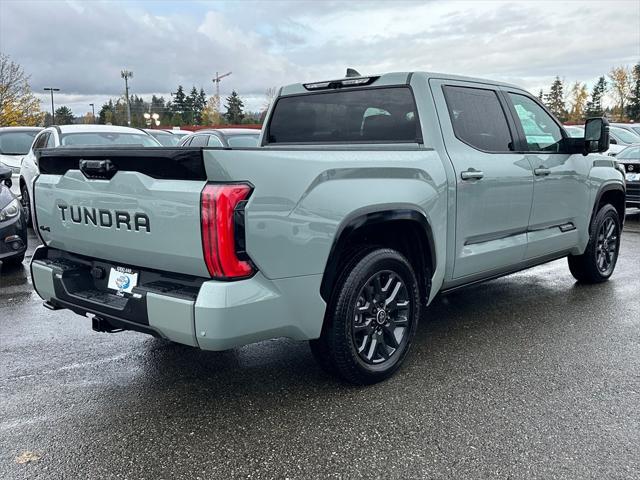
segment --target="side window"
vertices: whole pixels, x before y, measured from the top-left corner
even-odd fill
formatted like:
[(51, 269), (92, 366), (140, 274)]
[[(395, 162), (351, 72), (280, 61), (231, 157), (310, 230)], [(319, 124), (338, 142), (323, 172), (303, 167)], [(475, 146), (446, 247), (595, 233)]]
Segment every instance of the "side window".
[(50, 133), (48, 136), (48, 139), (46, 143), (46, 148), (54, 148), (55, 146), (55, 135), (54, 133)]
[(203, 147), (207, 145), (208, 136), (206, 135), (197, 135), (193, 137), (189, 146), (192, 147)]
[(34, 142), (33, 147), (33, 151), (44, 148), (49, 137), (49, 132), (44, 132), (38, 136)]
[(490, 152), (508, 152), (513, 150), (513, 142), (508, 123), (496, 92), (492, 90), (468, 87), (445, 86), (444, 91), (448, 109), (456, 137), (465, 143), (479, 150)]
[(560, 128), (551, 116), (536, 102), (532, 99), (524, 95), (509, 93), (526, 138), (528, 149), (532, 151), (559, 152), (562, 138), (562, 133)]
[(207, 146), (212, 147), (222, 147), (223, 145), (220, 139), (215, 135), (210, 135), (208, 141)]

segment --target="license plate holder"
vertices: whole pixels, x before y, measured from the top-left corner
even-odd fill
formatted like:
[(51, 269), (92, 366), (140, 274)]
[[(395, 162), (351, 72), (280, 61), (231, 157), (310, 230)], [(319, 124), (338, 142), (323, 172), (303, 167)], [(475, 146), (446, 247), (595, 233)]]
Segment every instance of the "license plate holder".
[(626, 180), (629, 181), (640, 181), (640, 173), (626, 173)]
[(138, 272), (134, 272), (132, 269), (125, 267), (111, 267), (107, 284), (107, 288), (114, 290), (120, 295), (124, 295), (126, 293), (132, 293), (133, 288), (137, 286), (138, 282)]

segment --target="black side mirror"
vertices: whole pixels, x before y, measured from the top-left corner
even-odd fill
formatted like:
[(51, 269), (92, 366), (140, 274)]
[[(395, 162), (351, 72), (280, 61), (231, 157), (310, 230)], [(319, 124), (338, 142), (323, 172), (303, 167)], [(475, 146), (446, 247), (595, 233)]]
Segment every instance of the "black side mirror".
[(589, 118), (585, 123), (585, 134), (584, 141), (585, 141), (583, 154), (586, 155), (589, 153), (600, 152), (606, 151), (609, 147), (610, 140), (609, 135), (609, 121), (604, 117), (599, 117), (595, 118)]
[(0, 182), (3, 182), (9, 188), (11, 188), (12, 184), (12, 180), (11, 179), (12, 173), (11, 169), (8, 168), (0, 164)]

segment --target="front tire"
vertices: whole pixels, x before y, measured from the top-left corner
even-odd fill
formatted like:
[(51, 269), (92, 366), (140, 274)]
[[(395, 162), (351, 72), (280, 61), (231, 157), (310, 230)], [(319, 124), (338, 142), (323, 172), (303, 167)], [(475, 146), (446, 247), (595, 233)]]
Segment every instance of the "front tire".
[(32, 226), (31, 211), (30, 198), (29, 194), (28, 189), (25, 183), (22, 183), (20, 187), (21, 195), (21, 202), (23, 209), (27, 226), (30, 227)]
[(569, 268), (575, 279), (582, 283), (590, 284), (603, 282), (609, 279), (615, 268), (620, 247), (621, 225), (617, 210), (610, 204), (604, 204), (596, 214), (590, 228), (590, 235), (586, 250), (582, 255), (572, 255), (568, 257)]
[(312, 350), (325, 370), (334, 372), (347, 381), (356, 384), (372, 384), (388, 378), (401, 366), (407, 355), (416, 331), (420, 312), (420, 301), (419, 286), (414, 271), (405, 257), (395, 250), (380, 248), (363, 254), (351, 261), (336, 283), (321, 338), (312, 342)]

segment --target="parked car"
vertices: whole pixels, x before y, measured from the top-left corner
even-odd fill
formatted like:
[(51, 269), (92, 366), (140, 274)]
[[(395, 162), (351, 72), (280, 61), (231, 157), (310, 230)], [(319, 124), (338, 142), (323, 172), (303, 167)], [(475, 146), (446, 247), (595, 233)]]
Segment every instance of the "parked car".
[(238, 148), (245, 147), (257, 147), (260, 136), (260, 130), (252, 129), (229, 128), (225, 129), (212, 129), (200, 130), (182, 139), (180, 146), (202, 147), (206, 146), (213, 147)]
[(626, 203), (627, 207), (631, 207), (640, 208), (640, 145), (634, 145), (626, 148), (615, 157), (619, 163), (624, 166), (626, 179), (626, 186), (627, 190), (626, 195)]
[(631, 145), (640, 144), (640, 136), (632, 131), (622, 128), (614, 126), (610, 126), (610, 143), (625, 147)]
[(20, 167), (23, 156), (27, 154), (36, 134), (43, 129), (39, 127), (0, 127), (0, 166), (4, 165), (12, 170), (12, 190), (18, 196), (20, 191), (19, 187)]
[(174, 135), (179, 139), (181, 139), (188, 135), (192, 134), (193, 132), (188, 130), (174, 129), (166, 129), (164, 130)]
[[(565, 129), (569, 135), (573, 138), (584, 138), (584, 127), (576, 125), (572, 125), (568, 126), (565, 125)], [(608, 149), (602, 153), (615, 157), (618, 153), (626, 148), (625, 146), (614, 143), (610, 143)]]
[(171, 133), (165, 130), (155, 129), (145, 129), (146, 132), (153, 137), (163, 146), (169, 147), (173, 147), (177, 146), (180, 142), (180, 136)]
[(613, 123), (610, 125), (620, 128), (625, 129), (637, 135), (640, 135), (640, 123)]
[(42, 150), (38, 159), (45, 174), (35, 181), (36, 221), (44, 245), (36, 250), (31, 266), (34, 287), (49, 309), (68, 309), (91, 318), (95, 331), (137, 330), (206, 350), (221, 350), (276, 337), (308, 340), (321, 366), (353, 383), (370, 384), (390, 377), (406, 359), (423, 309), (438, 295), (560, 258), (568, 258), (569, 271), (580, 283), (603, 283), (615, 272), (625, 212), (624, 176), (613, 158), (597, 154), (609, 148), (607, 119), (588, 119), (583, 140), (570, 138), (556, 118), (534, 97), (519, 87), (487, 80), (421, 72), (366, 76), (283, 86), (268, 113), (261, 147), (242, 149), (154, 149), (152, 163), (144, 149), (103, 152), (94, 148)]
[(4, 264), (19, 264), (23, 262), (27, 245), (27, 227), (23, 212), (23, 209), (17, 196), (11, 191), (12, 181), (12, 170), (3, 165), (0, 165), (0, 261)]
[(34, 140), (28, 153), (24, 157), (21, 165), (19, 183), (22, 204), (26, 211), (27, 222), (30, 226), (33, 210), (31, 203), (33, 196), (32, 186), (33, 180), (38, 174), (39, 170), (35, 155), (40, 149), (62, 147), (77, 148), (90, 146), (103, 148), (108, 147), (158, 147), (163, 146), (154, 138), (141, 129), (127, 127), (107, 125), (63, 125), (49, 127), (41, 131)]

